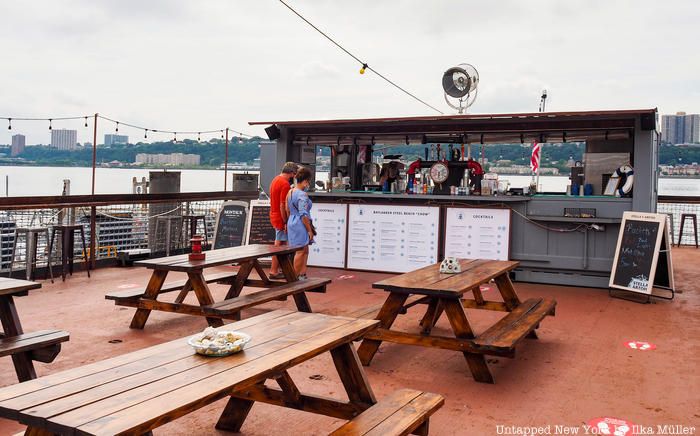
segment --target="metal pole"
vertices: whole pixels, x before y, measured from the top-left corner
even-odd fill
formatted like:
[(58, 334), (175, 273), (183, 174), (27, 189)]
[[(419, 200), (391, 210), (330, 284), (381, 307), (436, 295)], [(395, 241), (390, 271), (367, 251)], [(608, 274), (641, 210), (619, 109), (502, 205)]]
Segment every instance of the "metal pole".
[(226, 128), (225, 137), (225, 152), (224, 173), (224, 192), (227, 192), (227, 183), (228, 161), (228, 157), (229, 135), (229, 128)]
[[(96, 255), (96, 206), (91, 206), (90, 229), (90, 252), (88, 269), (89, 268), (95, 269)], [(92, 182), (91, 191), (92, 195), (95, 195), (96, 167), (96, 156), (97, 128), (98, 116), (97, 112), (94, 116), (94, 122), (92, 152)]]

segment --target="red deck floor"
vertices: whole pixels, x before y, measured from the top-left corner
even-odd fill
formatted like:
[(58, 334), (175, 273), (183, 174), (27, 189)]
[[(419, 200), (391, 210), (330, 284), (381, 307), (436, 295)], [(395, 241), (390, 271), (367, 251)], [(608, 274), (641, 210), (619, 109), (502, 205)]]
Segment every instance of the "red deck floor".
[[(652, 426), (668, 424), (700, 427), (700, 267), (700, 249), (673, 249), (677, 289), (684, 291), (673, 300), (644, 305), (610, 298), (605, 290), (515, 283), (521, 297), (543, 296), (557, 299), (557, 317), (545, 319), (540, 329), (540, 340), (524, 340), (514, 359), (498, 358), (489, 360), (497, 384), (489, 385), (473, 382), (463, 357), (458, 353), (385, 343), (366, 372), (378, 398), (404, 386), (444, 394), (447, 403), (431, 419), (431, 435), (498, 435), (498, 426), (551, 426), (552, 435), (556, 425), (579, 427), (579, 434), (586, 434), (580, 425), (598, 417), (617, 417), (639, 425)], [(108, 268), (95, 271), (91, 279), (79, 272), (64, 283), (43, 282), (44, 287), (16, 300), (25, 331), (49, 328), (69, 330), (71, 338), (53, 364), (34, 363), (39, 375), (49, 374), (198, 332), (206, 326), (201, 318), (154, 311), (144, 331), (134, 331), (127, 328), (134, 309), (118, 307), (104, 299), (104, 293), (127, 284), (145, 285), (150, 272), (140, 268)], [(384, 292), (371, 289), (371, 284), (387, 275), (312, 268), (309, 275), (333, 278), (326, 294), (310, 294), (313, 310), (335, 315), (384, 300)], [(252, 410), (242, 430), (242, 435), (324, 434), (341, 424), (341, 420), (258, 404)], [(322, 356), (290, 371), (302, 390), (331, 397), (343, 391), (329, 356)], [(214, 425), (226, 402), (225, 399), (155, 430), (154, 434), (183, 435), (217, 434)], [(0, 359), (0, 386), (17, 383), (10, 358)], [(472, 315), (477, 333), (501, 314), (479, 311)], [(631, 339), (655, 343), (656, 351), (631, 351), (622, 345)], [(422, 313), (417, 308), (397, 320), (397, 324), (415, 329)], [(269, 309), (294, 306), (292, 301), (268, 303), (263, 309), (243, 312), (245, 318)], [(0, 434), (13, 434), (24, 427), (11, 421), (0, 420)], [(226, 287), (214, 285), (215, 298), (222, 298)], [(450, 329), (443, 317), (436, 328), (436, 333)], [(353, 278), (338, 279), (343, 274)]]

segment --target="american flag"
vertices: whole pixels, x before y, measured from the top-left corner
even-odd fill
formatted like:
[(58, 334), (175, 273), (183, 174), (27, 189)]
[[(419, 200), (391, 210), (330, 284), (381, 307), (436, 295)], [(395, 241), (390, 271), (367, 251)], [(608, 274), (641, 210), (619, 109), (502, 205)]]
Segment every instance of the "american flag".
[(533, 146), (530, 164), (532, 172), (537, 172), (538, 168), (539, 168), (541, 151), (541, 144), (540, 144), (536, 142), (532, 144), (534, 145)]

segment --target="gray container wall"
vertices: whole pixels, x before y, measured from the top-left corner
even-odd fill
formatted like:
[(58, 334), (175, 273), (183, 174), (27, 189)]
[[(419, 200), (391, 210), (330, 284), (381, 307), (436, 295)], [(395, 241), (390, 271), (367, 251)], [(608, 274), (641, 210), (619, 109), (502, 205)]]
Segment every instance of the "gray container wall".
[[(165, 251), (165, 243), (171, 244), (171, 248), (174, 248), (174, 240), (165, 242), (165, 232), (162, 223), (157, 235), (156, 232), (156, 217), (165, 215), (182, 215), (182, 210), (176, 209), (181, 203), (156, 203), (154, 204), (149, 204), (149, 225), (148, 234), (149, 248), (152, 252), (159, 251)], [(149, 193), (177, 193), (181, 192), (181, 173), (178, 171), (151, 171), (149, 174)], [(171, 240), (176, 231), (181, 231), (179, 223), (171, 230)]]

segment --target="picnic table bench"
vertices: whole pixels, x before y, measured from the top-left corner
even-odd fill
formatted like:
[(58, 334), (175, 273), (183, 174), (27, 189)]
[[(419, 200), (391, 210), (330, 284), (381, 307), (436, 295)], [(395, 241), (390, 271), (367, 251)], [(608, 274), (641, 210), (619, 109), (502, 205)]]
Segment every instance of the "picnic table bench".
[[(377, 326), (378, 321), (285, 310), (276, 310), (225, 326), (227, 330), (243, 331), (253, 338), (242, 352), (225, 357), (215, 358), (197, 355), (183, 338), (47, 376), (28, 382), (0, 389), (0, 416), (28, 425), (27, 434), (82, 434), (89, 435), (142, 434), (223, 398), (230, 398), (216, 425), (217, 429), (236, 432), (240, 430), (254, 403), (259, 402), (350, 420), (337, 434), (377, 434), (402, 435), (412, 431), (427, 435), (429, 416), (442, 405), (442, 397), (415, 391), (400, 392), (378, 403), (365, 375), (352, 342)], [(339, 400), (301, 392), (287, 370), (328, 351), (348, 399)], [(266, 380), (274, 380), (279, 387), (264, 384)], [(363, 432), (352, 432), (353, 427)]]
[[(105, 297), (119, 305), (137, 308), (130, 326), (135, 329), (143, 329), (152, 310), (158, 310), (206, 317), (208, 324), (215, 327), (223, 325), (222, 319), (240, 319), (241, 310), (274, 300), (282, 300), (292, 296), (299, 311), (312, 312), (305, 292), (325, 292), (329, 279), (314, 279), (298, 281), (293, 265), (293, 255), (303, 247), (278, 246), (255, 244), (245, 246), (226, 248), (207, 251), (205, 260), (191, 261), (186, 254), (135, 262), (136, 266), (144, 266), (153, 271), (146, 287), (110, 292)], [(286, 280), (282, 281), (269, 280), (260, 263), (260, 259), (276, 255)], [(215, 302), (207, 283), (223, 283), (231, 285), (223, 301)], [(228, 272), (204, 275), (204, 269), (238, 263), (240, 267), (237, 272)], [(172, 271), (187, 273), (188, 279), (165, 283), (166, 276)], [(179, 290), (178, 295), (173, 302), (157, 301), (158, 295)], [(241, 292), (244, 286), (268, 288), (265, 290), (241, 296)], [(193, 290), (200, 305), (187, 304), (183, 302), (186, 296)], [(255, 270), (260, 279), (250, 279), (250, 274)]]
[(40, 288), (41, 284), (29, 281), (7, 278), (0, 278), (0, 319), (2, 326), (2, 332), (0, 336), (0, 357), (11, 356), (18, 379), (22, 382), (36, 378), (36, 374), (33, 364), (34, 360), (46, 363), (52, 362), (60, 352), (61, 343), (69, 340), (69, 333), (61, 330), (44, 330), (28, 333), (24, 333), (16, 308), (13, 296), (26, 296), (29, 290)]
[[(375, 317), (380, 323), (379, 328), (368, 333), (357, 351), (363, 364), (369, 365), (382, 342), (386, 341), (462, 352), (476, 381), (490, 383), (494, 382), (484, 355), (514, 357), (516, 345), (525, 337), (537, 338), (536, 331), (544, 317), (555, 314), (556, 301), (540, 298), (534, 298), (521, 302), (508, 275), (520, 263), (513, 261), (477, 260), (459, 260), (462, 272), (454, 274), (439, 273), (439, 264), (432, 265), (374, 283), (373, 287), (389, 291), (388, 297)], [(466, 316), (464, 308), (492, 310), (507, 312), (505, 316), (481, 334), (475, 334)], [(399, 314), (416, 305), (427, 305), (426, 311), (420, 322), (421, 334), (392, 330), (391, 327)], [(442, 313), (445, 313), (455, 336), (451, 337), (433, 335), (432, 330)], [(490, 301), (484, 299), (480, 286), (494, 279), (503, 301)], [(360, 317), (371, 316), (367, 311), (358, 311)], [(467, 299), (462, 296), (469, 291), (475, 298)]]

